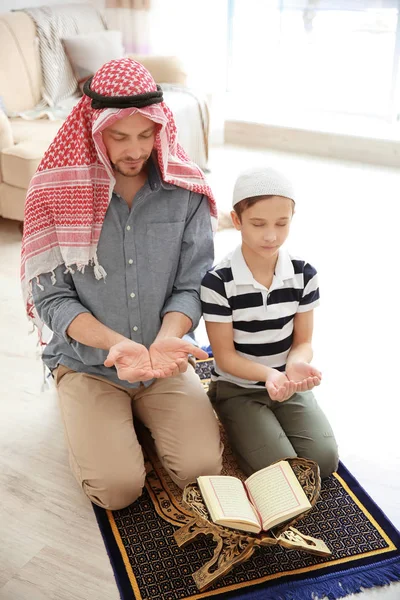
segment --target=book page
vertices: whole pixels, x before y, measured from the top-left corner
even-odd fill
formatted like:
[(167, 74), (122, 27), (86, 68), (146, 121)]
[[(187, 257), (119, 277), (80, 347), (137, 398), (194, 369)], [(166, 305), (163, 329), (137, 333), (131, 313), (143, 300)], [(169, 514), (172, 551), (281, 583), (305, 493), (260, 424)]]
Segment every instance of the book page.
[(272, 522), (276, 524), (298, 514), (311, 507), (309, 502), (291, 467), (287, 461), (280, 461), (280, 462), (270, 466), (255, 473), (246, 480), (246, 485), (253, 502), (260, 514), (263, 522), (263, 528), (268, 528), (268, 524)]
[(246, 520), (260, 526), (259, 518), (249, 500), (243, 484), (239, 479), (229, 476), (202, 476), (197, 479), (201, 492), (209, 510), (212, 518), (215, 521), (223, 519), (232, 521), (239, 520)]

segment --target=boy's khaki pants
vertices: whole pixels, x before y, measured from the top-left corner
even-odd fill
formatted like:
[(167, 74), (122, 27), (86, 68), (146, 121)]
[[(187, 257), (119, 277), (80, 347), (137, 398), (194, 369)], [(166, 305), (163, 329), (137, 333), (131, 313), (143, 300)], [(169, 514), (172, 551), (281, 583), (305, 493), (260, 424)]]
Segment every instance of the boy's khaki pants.
[(57, 387), (69, 454), (72, 472), (90, 500), (101, 507), (114, 510), (128, 506), (141, 494), (145, 478), (145, 466), (141, 447), (136, 436), (133, 420), (137, 418), (150, 430), (159, 457), (172, 478), (181, 488), (200, 475), (218, 474), (222, 466), (222, 449), (217, 421), (208, 398), (191, 364), (185, 373), (174, 377), (157, 380), (147, 388), (142, 385), (135, 389), (124, 388), (103, 378), (73, 371), (61, 364), (53, 373)]

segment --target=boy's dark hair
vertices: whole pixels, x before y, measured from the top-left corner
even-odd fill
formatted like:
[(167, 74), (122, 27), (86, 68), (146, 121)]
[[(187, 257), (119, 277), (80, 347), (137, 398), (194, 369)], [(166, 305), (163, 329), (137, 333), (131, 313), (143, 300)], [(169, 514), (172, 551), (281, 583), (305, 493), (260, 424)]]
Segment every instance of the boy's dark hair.
[(241, 220), (241, 216), (244, 211), (257, 203), (257, 202), (274, 197), (273, 195), (264, 195), (260, 196), (257, 196), (246, 198), (235, 204), (233, 208), (237, 215), (240, 221)]

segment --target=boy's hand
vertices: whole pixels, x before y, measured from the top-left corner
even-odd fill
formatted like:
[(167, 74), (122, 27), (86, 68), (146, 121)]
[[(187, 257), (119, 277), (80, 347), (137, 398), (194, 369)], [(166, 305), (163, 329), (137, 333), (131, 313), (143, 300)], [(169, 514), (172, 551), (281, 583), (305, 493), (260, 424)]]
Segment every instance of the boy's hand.
[(298, 389), (298, 384), (293, 381), (289, 381), (288, 377), (284, 374), (275, 369), (269, 369), (265, 385), (271, 399), (275, 401), (282, 402), (290, 398)]
[(319, 385), (322, 377), (322, 373), (308, 363), (304, 362), (295, 362), (288, 365), (287, 364), (286, 371), (287, 378), (291, 381), (296, 382), (298, 386), (296, 391), (301, 392), (310, 390)]

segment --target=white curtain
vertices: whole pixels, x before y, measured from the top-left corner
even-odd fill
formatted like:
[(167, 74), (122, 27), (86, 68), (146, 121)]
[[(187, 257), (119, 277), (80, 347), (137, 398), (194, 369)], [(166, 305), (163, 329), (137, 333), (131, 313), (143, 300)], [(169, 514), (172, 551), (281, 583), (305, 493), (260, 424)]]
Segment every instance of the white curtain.
[(211, 144), (222, 144), (224, 137), (224, 123), (226, 116), (227, 45), (228, 19), (228, 0), (152, 0), (150, 37), (151, 41), (151, 49), (153, 54), (171, 55), (177, 56), (182, 62), (187, 75), (187, 85), (194, 91), (207, 98), (210, 110), (210, 127), (209, 140)]
[[(225, 98), (227, 71), (227, 44), (228, 0), (153, 0), (149, 1), (129, 0), (106, 0), (105, 16), (110, 29), (120, 29), (123, 33), (126, 53), (146, 54), (168, 56), (176, 56), (182, 63), (187, 76), (187, 85), (202, 97), (206, 97), (209, 102), (211, 118), (210, 137), (212, 143), (222, 143), (226, 105)], [(126, 8), (127, 2), (132, 7)]]
[(145, 10), (149, 10), (151, 6), (151, 0), (106, 0), (106, 6), (109, 8), (121, 8), (126, 9)]
[(227, 0), (156, 0), (152, 0), (151, 11), (151, 28), (150, 32), (152, 52), (156, 54), (174, 55), (184, 62), (189, 79), (189, 84), (194, 87), (200, 87), (210, 92), (220, 89), (225, 89), (226, 78), (227, 30)]
[(151, 54), (150, 30), (151, 8), (151, 0), (106, 0), (106, 4), (104, 12), (107, 24), (109, 29), (122, 31), (123, 37), (123, 41), (126, 53), (147, 54)]

